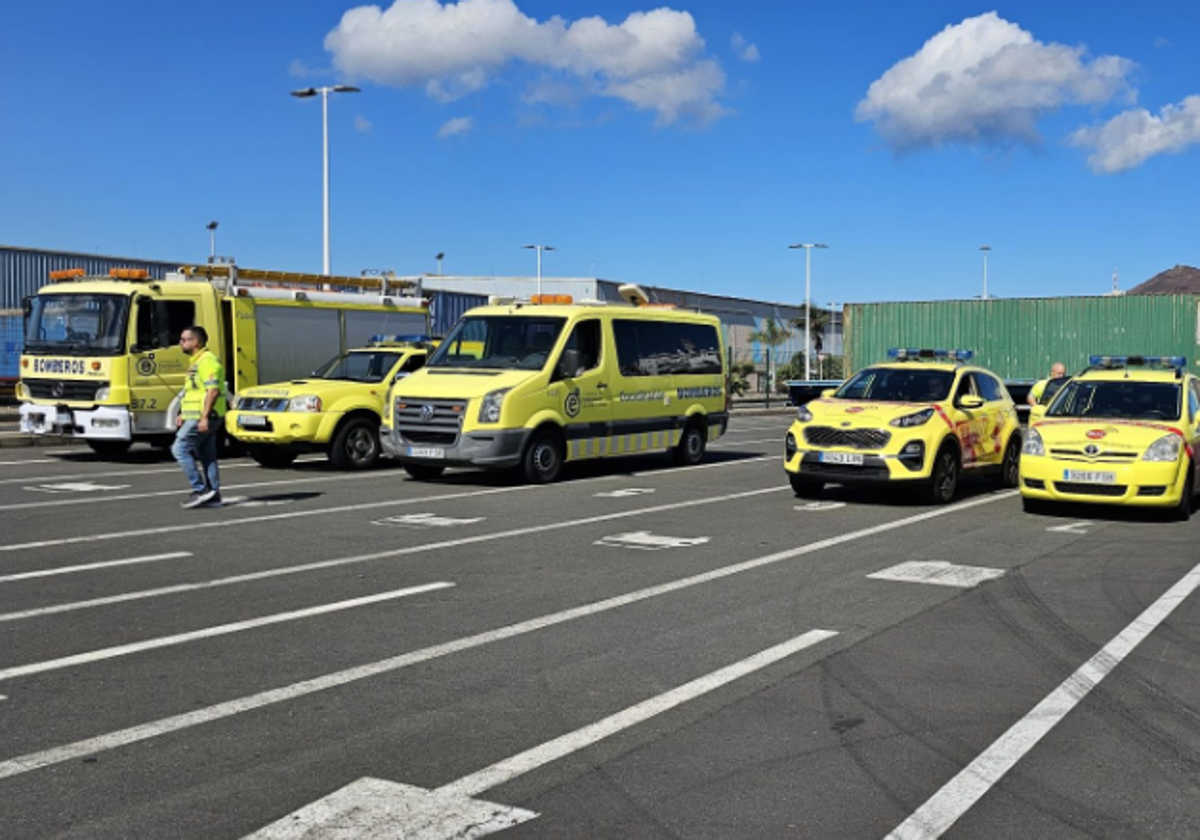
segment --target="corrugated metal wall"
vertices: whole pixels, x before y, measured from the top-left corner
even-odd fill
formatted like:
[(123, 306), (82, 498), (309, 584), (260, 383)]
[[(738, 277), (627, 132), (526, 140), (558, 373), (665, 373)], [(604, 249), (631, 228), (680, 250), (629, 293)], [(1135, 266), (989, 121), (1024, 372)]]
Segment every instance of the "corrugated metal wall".
[(1131, 295), (1123, 296), (918, 302), (914, 303), (848, 304), (845, 311), (846, 367), (850, 372), (886, 358), (888, 347), (913, 347), (975, 350), (975, 362), (1007, 379), (1042, 378), (1053, 361), (1063, 361), (1069, 372), (1082, 370), (1092, 354), (1186, 355), (1194, 370), (1200, 351), (1200, 295)]
[(484, 295), (455, 292), (439, 291), (434, 293), (430, 309), (432, 333), (436, 336), (445, 336), (461, 315), (469, 309), (487, 304), (488, 296)]
[(23, 316), (20, 310), (13, 311), (0, 309), (0, 380), (15, 379), (19, 376), (19, 359), (23, 344)]
[(49, 282), (49, 271), (82, 267), (88, 274), (103, 275), (113, 268), (125, 267), (146, 269), (153, 278), (162, 279), (167, 271), (176, 270), (181, 263), (152, 261), (119, 257), (39, 250), (4, 246), (0, 246), (0, 310), (20, 309), (24, 298), (35, 293), (37, 289)]

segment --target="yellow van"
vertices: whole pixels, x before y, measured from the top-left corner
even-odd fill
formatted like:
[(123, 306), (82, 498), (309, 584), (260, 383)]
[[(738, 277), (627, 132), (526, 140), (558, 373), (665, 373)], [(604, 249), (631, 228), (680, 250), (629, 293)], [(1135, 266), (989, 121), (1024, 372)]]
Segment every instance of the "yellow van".
[(526, 302), (498, 298), (463, 315), (422, 369), (394, 385), (381, 436), (385, 455), (401, 460), (406, 471), (416, 479), (434, 479), (449, 465), (518, 470), (527, 482), (554, 482), (566, 461), (668, 450), (679, 464), (698, 464), (708, 443), (724, 433), (728, 420), (725, 356), (719, 321), (715, 316), (648, 304), (644, 291), (625, 285), (620, 291), (629, 303), (574, 302), (566, 295), (539, 295)]

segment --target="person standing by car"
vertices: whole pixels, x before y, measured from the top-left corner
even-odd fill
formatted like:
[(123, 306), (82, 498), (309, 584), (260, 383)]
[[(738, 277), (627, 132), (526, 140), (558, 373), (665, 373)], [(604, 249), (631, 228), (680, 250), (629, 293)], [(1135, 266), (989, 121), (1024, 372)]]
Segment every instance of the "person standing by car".
[(208, 334), (202, 326), (192, 326), (181, 332), (180, 347), (190, 358), (190, 364), (181, 398), (176, 437), (171, 452), (182, 468), (193, 492), (181, 506), (186, 509), (202, 506), (217, 506), (221, 504), (217, 448), (227, 404), (224, 394), (224, 367), (214, 353), (207, 349)]
[(1056, 362), (1052, 364), (1048, 378), (1038, 381), (1031, 389), (1027, 398), (1028, 405), (1033, 406), (1039, 404), (1044, 398), (1047, 403), (1053, 397), (1066, 381), (1066, 372), (1065, 365), (1061, 362)]

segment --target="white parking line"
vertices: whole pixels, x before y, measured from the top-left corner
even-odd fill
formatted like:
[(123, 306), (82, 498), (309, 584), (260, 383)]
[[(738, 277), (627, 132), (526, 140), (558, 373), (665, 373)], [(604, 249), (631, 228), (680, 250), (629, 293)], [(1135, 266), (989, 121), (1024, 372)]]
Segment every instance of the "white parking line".
[(276, 624), (302, 619), (451, 587), (456, 584), (448, 582), (437, 582), (313, 607), (220, 625), (189, 632), (106, 648), (46, 661), (0, 669), (0, 680), (4, 680), (124, 656), (143, 651), (157, 649)]
[[(438, 501), (484, 496), (499, 493), (545, 490), (553, 491), (555, 485), (522, 485), (408, 499), (398, 499), (361, 504), (247, 517), (198, 521), (184, 525), (168, 526), (121, 532), (88, 535), (10, 545), (0, 545), (0, 552), (16, 551), (47, 547), (184, 532), (212, 528), (228, 528), (245, 524), (347, 512), (416, 504), (426, 504)], [(696, 465), (691, 467), (664, 467), (654, 470), (636, 471), (624, 474), (619, 479), (662, 472), (673, 474), (699, 470), (727, 468), (774, 459), (778, 456), (761, 456), (752, 458)], [(584, 481), (612, 479), (604, 476)]]
[[(174, 465), (144, 469), (132, 469), (62, 475), (42, 476), (0, 479), (0, 484), (49, 482), (53, 481), (86, 480), (103, 477), (123, 477), (135, 475), (182, 474), (179, 465)], [(240, 460), (230, 462), (220, 461), (221, 470), (252, 468), (262, 469), (252, 461)], [(295, 464), (322, 462), (327, 460), (324, 456), (295, 460)]]
[(395, 671), (434, 659), (587, 617), (846, 543), (905, 527), (911, 524), (953, 514), (1015, 496), (1019, 490), (991, 495), (937, 509), (714, 570), (697, 575), (569, 609), (345, 670), (64, 745), (0, 761), (0, 779), (7, 778), (240, 714)]
[(942, 835), (1001, 779), (1021, 759), (1103, 680), (1189, 596), (1200, 586), (1199, 564), (1145, 610), (1102, 649), (1078, 669), (1024, 717), (1011, 727), (965, 768), (955, 776), (888, 836), (888, 840), (931, 840)]
[(32, 459), (8, 461), (0, 461), (0, 466), (12, 466), (30, 464), (52, 463), (56, 463), (55, 459), (50, 459)]
[(78, 565), (26, 572), (0, 576), (0, 583), (4, 583), (59, 575), (129, 565), (184, 558), (193, 556), (191, 552), (174, 552), (148, 556)]

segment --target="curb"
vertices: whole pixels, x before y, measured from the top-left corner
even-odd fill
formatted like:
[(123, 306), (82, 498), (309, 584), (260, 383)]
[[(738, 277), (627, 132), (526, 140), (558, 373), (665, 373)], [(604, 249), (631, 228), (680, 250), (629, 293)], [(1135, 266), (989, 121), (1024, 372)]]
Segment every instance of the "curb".
[(82, 441), (69, 436), (53, 435), (46, 435), (38, 436), (30, 433), (12, 432), (0, 432), (0, 448), (66, 446), (81, 445)]

